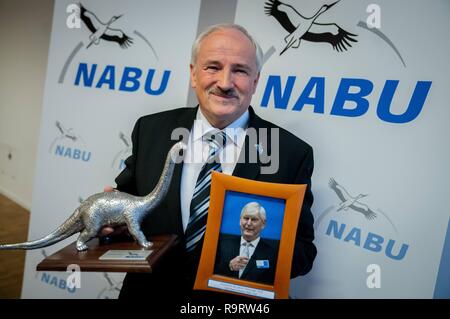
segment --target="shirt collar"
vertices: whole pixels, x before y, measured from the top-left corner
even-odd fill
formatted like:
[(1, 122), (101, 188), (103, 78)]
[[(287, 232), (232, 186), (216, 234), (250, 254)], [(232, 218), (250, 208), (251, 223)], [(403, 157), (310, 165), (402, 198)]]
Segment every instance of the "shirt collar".
[[(229, 125), (223, 129), (227, 136), (227, 140), (231, 140), (237, 145), (243, 145), (242, 141), (245, 137), (245, 131), (248, 125), (249, 119), (249, 113), (248, 108), (241, 116)], [(213, 127), (209, 122), (202, 112), (200, 106), (197, 112), (196, 119), (194, 123), (193, 131), (193, 135), (194, 141), (200, 139), (207, 133), (218, 129)]]
[[(256, 239), (250, 242), (252, 244), (253, 248), (257, 248), (256, 247), (258, 244), (260, 240), (260, 236), (259, 235)], [(247, 242), (241, 235), (241, 247), (243, 243), (247, 243)]]

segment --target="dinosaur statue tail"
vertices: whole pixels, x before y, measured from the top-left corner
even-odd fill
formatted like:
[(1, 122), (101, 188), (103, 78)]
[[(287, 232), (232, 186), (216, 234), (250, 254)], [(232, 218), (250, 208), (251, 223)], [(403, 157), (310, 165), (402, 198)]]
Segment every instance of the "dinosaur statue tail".
[(34, 241), (12, 244), (0, 245), (0, 250), (8, 250), (19, 249), (28, 250), (41, 248), (46, 247), (63, 240), (82, 230), (84, 226), (81, 219), (79, 218), (80, 214), (78, 208), (64, 223), (52, 232), (46, 236), (40, 239)]

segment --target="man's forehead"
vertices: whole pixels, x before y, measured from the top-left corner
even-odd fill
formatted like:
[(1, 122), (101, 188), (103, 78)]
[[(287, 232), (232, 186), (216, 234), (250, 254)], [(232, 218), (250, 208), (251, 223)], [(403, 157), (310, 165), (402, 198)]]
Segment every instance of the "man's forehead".
[[(236, 67), (247, 68), (251, 69), (251, 67), (252, 61), (247, 61), (243, 60), (241, 61), (234, 61), (230, 62), (230, 64), (232, 67)], [(208, 57), (202, 61), (202, 64), (207, 65), (205, 64), (220, 65), (224, 64), (224, 62), (222, 59), (216, 58), (210, 56)]]
[(258, 212), (255, 212), (251, 213), (245, 212), (244, 214), (243, 212), (242, 218), (247, 218), (251, 217), (252, 218), (256, 218), (260, 219), (260, 216)]
[[(218, 30), (210, 34), (203, 39), (199, 44), (199, 53), (206, 52), (209, 54), (214, 53), (221, 53), (231, 55), (239, 56), (248, 55), (252, 60), (256, 58), (256, 51), (254, 46), (248, 37), (239, 31), (235, 30), (227, 30)], [(234, 42), (239, 42), (238, 44)]]
[(204, 66), (209, 65), (216, 65), (221, 66), (228, 65), (233, 68), (244, 68), (250, 70), (256, 69), (256, 56), (246, 54), (242, 54), (223, 51), (215, 50), (206, 50), (199, 54), (197, 59), (197, 63)]

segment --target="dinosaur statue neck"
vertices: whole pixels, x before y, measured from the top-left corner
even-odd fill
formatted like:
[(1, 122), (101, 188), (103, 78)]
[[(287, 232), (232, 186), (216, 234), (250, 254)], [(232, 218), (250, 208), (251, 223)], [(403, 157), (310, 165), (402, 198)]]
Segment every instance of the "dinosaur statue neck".
[(166, 159), (164, 167), (159, 180), (156, 186), (151, 193), (144, 197), (144, 209), (146, 212), (150, 211), (153, 207), (157, 206), (164, 198), (166, 196), (169, 189), (175, 167), (175, 163), (172, 159), (172, 152), (169, 152)]

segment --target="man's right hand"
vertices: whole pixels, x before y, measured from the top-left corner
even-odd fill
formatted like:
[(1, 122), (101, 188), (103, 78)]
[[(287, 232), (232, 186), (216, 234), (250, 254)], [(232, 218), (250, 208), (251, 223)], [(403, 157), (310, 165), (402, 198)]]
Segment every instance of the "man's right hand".
[(238, 271), (245, 268), (248, 263), (249, 259), (248, 257), (241, 256), (237, 256), (231, 260), (229, 264), (230, 270), (233, 271)]

